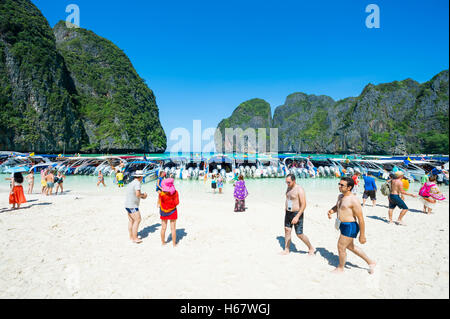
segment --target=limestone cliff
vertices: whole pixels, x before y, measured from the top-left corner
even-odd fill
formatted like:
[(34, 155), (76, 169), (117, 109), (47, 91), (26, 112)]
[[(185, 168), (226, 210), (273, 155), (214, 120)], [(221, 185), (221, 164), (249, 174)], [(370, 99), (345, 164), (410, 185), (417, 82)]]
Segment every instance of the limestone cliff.
[[(289, 95), (284, 104), (275, 109), (273, 120), (268, 120), (273, 128), (278, 128), (278, 152), (285, 152), (391, 154), (422, 153), (435, 153), (448, 154), (449, 150), (449, 75), (447, 69), (434, 76), (431, 80), (421, 84), (411, 79), (376, 85), (368, 84), (358, 97), (351, 97), (336, 101), (327, 96), (319, 96), (296, 93)], [(246, 112), (244, 116), (238, 108), (232, 115), (233, 121), (231, 126), (245, 128), (251, 125), (252, 113)], [(222, 132), (228, 123), (225, 119), (218, 127)], [(261, 108), (267, 113), (267, 105)]]

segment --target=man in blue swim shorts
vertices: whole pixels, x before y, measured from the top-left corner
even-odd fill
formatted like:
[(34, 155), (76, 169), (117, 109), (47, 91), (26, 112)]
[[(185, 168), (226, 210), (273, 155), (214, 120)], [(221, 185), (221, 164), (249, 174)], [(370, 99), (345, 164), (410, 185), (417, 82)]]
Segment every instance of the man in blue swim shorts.
[(401, 210), (397, 223), (399, 225), (405, 225), (402, 219), (408, 210), (408, 208), (404, 201), (401, 199), (400, 195), (407, 195), (413, 197), (417, 197), (416, 195), (408, 193), (404, 189), (402, 179), (404, 173), (400, 170), (395, 173), (393, 179), (390, 181), (391, 185), (391, 191), (388, 197), (389, 201), (389, 208), (388, 212), (389, 218), (389, 223), (392, 224), (393, 222), (392, 220), (393, 210), (398, 206)]
[(362, 249), (354, 245), (354, 240), (359, 234), (359, 241), (362, 245), (366, 243), (365, 230), (365, 224), (362, 212), (361, 204), (359, 200), (352, 192), (354, 185), (353, 179), (348, 177), (343, 177), (339, 183), (339, 190), (341, 193), (338, 198), (337, 204), (332, 209), (328, 211), (328, 218), (331, 219), (333, 213), (337, 212), (337, 218), (336, 227), (339, 227), (341, 234), (338, 241), (339, 263), (338, 267), (332, 272), (340, 273), (344, 271), (346, 260), (346, 250), (349, 250), (364, 260), (369, 266), (369, 273), (372, 274), (376, 265), (376, 262), (372, 260), (366, 255)]

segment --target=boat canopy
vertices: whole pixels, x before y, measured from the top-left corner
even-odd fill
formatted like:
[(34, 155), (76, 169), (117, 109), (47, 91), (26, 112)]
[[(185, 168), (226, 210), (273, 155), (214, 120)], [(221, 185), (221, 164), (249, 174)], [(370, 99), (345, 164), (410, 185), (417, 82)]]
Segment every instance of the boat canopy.
[(228, 163), (232, 164), (233, 162), (234, 161), (230, 158), (226, 156), (214, 156), (216, 157), (212, 157), (209, 161), (209, 163)]

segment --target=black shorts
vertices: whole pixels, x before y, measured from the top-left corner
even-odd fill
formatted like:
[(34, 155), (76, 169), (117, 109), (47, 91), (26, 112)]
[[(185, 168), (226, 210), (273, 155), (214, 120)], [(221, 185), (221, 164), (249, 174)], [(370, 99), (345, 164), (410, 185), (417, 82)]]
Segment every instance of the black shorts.
[(364, 199), (366, 199), (370, 197), (371, 200), (376, 200), (376, 191), (374, 190), (370, 190), (368, 191), (364, 191), (363, 198)]
[[(292, 212), (286, 211), (285, 218), (285, 227), (288, 228), (292, 228), (292, 221), (298, 213), (299, 212)], [(296, 234), (300, 235), (303, 234), (303, 228), (304, 212), (300, 217), (298, 223), (294, 225)]]
[(211, 185), (212, 189), (216, 189), (217, 188), (217, 184), (216, 183), (212, 183)]

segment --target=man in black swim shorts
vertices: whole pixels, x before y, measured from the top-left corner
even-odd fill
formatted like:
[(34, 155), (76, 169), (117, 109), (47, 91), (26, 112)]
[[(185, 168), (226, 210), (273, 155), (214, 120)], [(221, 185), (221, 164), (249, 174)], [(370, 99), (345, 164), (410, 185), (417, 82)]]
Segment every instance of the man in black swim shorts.
[(290, 253), (291, 236), (292, 227), (294, 226), (297, 236), (308, 248), (308, 255), (314, 255), (316, 249), (311, 244), (308, 237), (303, 232), (304, 211), (306, 207), (306, 199), (304, 189), (295, 183), (295, 175), (289, 174), (286, 178), (287, 189), (286, 193), (285, 216), (284, 224), (285, 232), (285, 248), (282, 254), (286, 255)]

